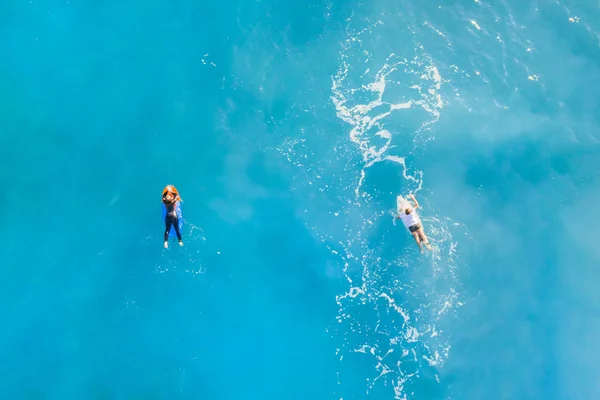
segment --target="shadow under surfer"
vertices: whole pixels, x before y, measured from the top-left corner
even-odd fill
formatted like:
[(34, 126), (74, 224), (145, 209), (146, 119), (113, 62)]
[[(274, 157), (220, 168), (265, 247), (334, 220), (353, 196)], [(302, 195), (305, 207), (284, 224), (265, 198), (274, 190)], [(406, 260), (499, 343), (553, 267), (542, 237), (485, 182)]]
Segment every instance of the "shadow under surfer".
[(166, 208), (165, 223), (166, 228), (164, 235), (164, 248), (168, 248), (168, 238), (171, 225), (174, 227), (180, 246), (183, 246), (182, 238), (179, 227), (179, 219), (177, 213), (177, 207), (179, 207), (179, 202), (182, 201), (176, 188), (172, 185), (168, 185), (163, 190), (162, 201)]
[(423, 241), (429, 250), (432, 250), (424, 231), (420, 218), (416, 212), (416, 208), (419, 208), (419, 204), (413, 195), (414, 194), (409, 194), (414, 203), (414, 209), (409, 205), (402, 209), (399, 204), (398, 210), (398, 214), (397, 218), (401, 219), (406, 228), (410, 231), (421, 251), (424, 252), (420, 241)]

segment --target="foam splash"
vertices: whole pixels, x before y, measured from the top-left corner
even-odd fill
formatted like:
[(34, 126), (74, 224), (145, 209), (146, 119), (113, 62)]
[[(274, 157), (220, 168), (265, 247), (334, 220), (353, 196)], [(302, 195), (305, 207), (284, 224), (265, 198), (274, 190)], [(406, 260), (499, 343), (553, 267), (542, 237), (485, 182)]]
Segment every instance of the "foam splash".
[[(402, 166), (404, 177), (418, 184), (417, 190), (421, 189), (420, 180), (415, 176), (408, 176), (404, 158), (396, 155), (387, 154), (392, 144), (393, 134), (385, 128), (384, 120), (396, 112), (414, 107), (420, 107), (432, 117), (423, 122), (418, 131), (425, 130), (428, 126), (439, 119), (439, 110), (444, 106), (439, 91), (442, 79), (435, 65), (426, 65), (420, 72), (418, 68), (424, 64), (418, 57), (410, 61), (395, 54), (390, 54), (383, 65), (375, 74), (374, 80), (356, 87), (346, 84), (350, 69), (346, 55), (342, 51), (341, 62), (342, 67), (333, 78), (331, 87), (332, 93), (331, 99), (335, 106), (338, 117), (352, 126), (349, 136), (350, 140), (357, 145), (363, 157), (365, 164), (362, 169), (359, 183), (355, 191), (357, 198), (365, 177), (365, 170), (377, 163), (383, 161), (396, 162)], [(400, 74), (406, 77), (406, 73), (418, 76), (421, 82), (411, 85), (409, 89), (418, 93), (418, 98), (396, 102), (384, 101), (383, 96), (391, 80), (390, 75)], [(359, 103), (352, 104), (352, 99), (357, 97), (371, 99), (367, 104)], [(346, 46), (362, 42), (355, 40), (346, 40)], [(376, 143), (378, 138), (384, 139), (382, 144)], [(361, 76), (369, 75), (370, 67)], [(396, 85), (403, 83), (391, 81)]]
[[(336, 299), (339, 309), (336, 325), (330, 331), (343, 339), (344, 345), (337, 350), (341, 361), (353, 353), (373, 357), (374, 375), (366, 379), (366, 394), (370, 393), (377, 385), (392, 386), (395, 399), (407, 399), (407, 385), (418, 378), (422, 363), (435, 368), (440, 368), (449, 354), (450, 348), (439, 325), (442, 318), (462, 303), (457, 300), (454, 257), (457, 245), (452, 238), (449, 221), (430, 215), (422, 216), (435, 249), (427, 263), (431, 269), (431, 279), (424, 283), (412, 278), (410, 265), (414, 259), (413, 255), (387, 261), (380, 255), (385, 244), (373, 246), (369, 240), (372, 228), (385, 214), (373, 208), (370, 215), (362, 214), (366, 222), (346, 242), (330, 249), (344, 261), (343, 272), (350, 285), (348, 292), (339, 295)], [(424, 133), (432, 134), (431, 127), (439, 118), (443, 103), (440, 93), (442, 79), (439, 72), (421, 46), (417, 44), (412, 60), (391, 53), (380, 68), (368, 67), (357, 79), (351, 66), (368, 64), (372, 57), (361, 36), (371, 34), (376, 25), (349, 36), (340, 55), (340, 68), (332, 80), (331, 96), (338, 118), (350, 125), (349, 139), (360, 151), (363, 162), (358, 183), (354, 191), (357, 199), (363, 197), (363, 204), (349, 204), (344, 214), (352, 214), (355, 208), (372, 206), (369, 197), (361, 190), (369, 168), (377, 163), (385, 161), (397, 164), (406, 183), (414, 187), (413, 193), (422, 189), (423, 180), (420, 171), (409, 173), (406, 164), (406, 154), (399, 154), (393, 140), (412, 134), (413, 145), (417, 147), (434, 136), (422, 140)], [(399, 132), (385, 127), (387, 123), (395, 120), (394, 115), (416, 109), (425, 111), (420, 124), (414, 132)], [(370, 319), (377, 320), (375, 324), (367, 324)]]
[(164, 253), (159, 259), (159, 263), (155, 266), (155, 272), (161, 274), (177, 271), (182, 259), (173, 257), (172, 251), (175, 251), (182, 254), (186, 261), (184, 272), (195, 277), (206, 273), (206, 266), (203, 260), (201, 248), (206, 240), (203, 229), (186, 221), (182, 235), (183, 235), (184, 247), (181, 249), (171, 241), (169, 250), (162, 250), (162, 235), (159, 239), (155, 234), (147, 237), (140, 243), (156, 248), (158, 242), (160, 251)]
[[(426, 369), (434, 382), (438, 381), (437, 370), (442, 368), (450, 350), (443, 324), (460, 305), (455, 275), (457, 243), (452, 236), (453, 223), (439, 215), (422, 195), (419, 200), (426, 210), (421, 216), (435, 251), (424, 257), (418, 256), (418, 250), (408, 235), (403, 249), (389, 239), (397, 231), (391, 209), (395, 209), (395, 202), (380, 198), (365, 185), (374, 165), (384, 162), (399, 169), (398, 191), (390, 197), (410, 191), (415, 193), (423, 188), (423, 174), (412, 167), (411, 154), (435, 138), (433, 129), (444, 105), (441, 95), (443, 79), (424, 48), (413, 40), (399, 40), (395, 32), (375, 32), (397, 24), (377, 22), (357, 32), (348, 28), (347, 37), (338, 56), (338, 68), (331, 80), (331, 101), (335, 107), (337, 116), (347, 128), (341, 138), (331, 136), (330, 124), (323, 128), (312, 119), (299, 129), (298, 135), (286, 138), (276, 148), (296, 169), (292, 189), (302, 200), (297, 215), (313, 235), (328, 248), (339, 267), (327, 265), (326, 276), (347, 282), (347, 289), (336, 296), (338, 312), (328, 331), (339, 344), (336, 351), (340, 364), (338, 372), (339, 397), (360, 396), (354, 389), (355, 375), (346, 377), (341, 366), (354, 361), (361, 365), (372, 365), (371, 373), (364, 378), (365, 394), (383, 392), (397, 399), (408, 399)], [(413, 46), (383, 55), (375, 54), (381, 37), (395, 37), (395, 43)], [(352, 382), (353, 389), (345, 389), (346, 381)]]

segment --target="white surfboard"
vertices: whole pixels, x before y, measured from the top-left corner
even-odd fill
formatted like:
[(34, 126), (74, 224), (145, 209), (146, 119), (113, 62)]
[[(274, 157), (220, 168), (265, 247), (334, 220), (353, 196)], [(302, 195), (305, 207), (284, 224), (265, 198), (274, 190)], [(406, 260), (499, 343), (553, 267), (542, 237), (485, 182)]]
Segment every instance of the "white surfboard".
[(397, 210), (398, 214), (403, 213), (406, 208), (411, 207), (411, 204), (408, 202), (409, 201), (402, 196), (400, 194), (397, 198)]

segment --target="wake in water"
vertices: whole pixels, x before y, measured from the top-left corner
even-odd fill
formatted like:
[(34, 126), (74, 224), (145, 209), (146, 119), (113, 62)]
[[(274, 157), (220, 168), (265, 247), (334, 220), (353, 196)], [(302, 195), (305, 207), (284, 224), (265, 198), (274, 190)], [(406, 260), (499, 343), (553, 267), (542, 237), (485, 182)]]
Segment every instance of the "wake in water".
[[(419, 201), (426, 207), (420, 214), (436, 251), (425, 258), (419, 257), (411, 237), (402, 225), (396, 226), (391, 210), (395, 208), (395, 198), (397, 194), (415, 193), (423, 189), (423, 173), (407, 167), (407, 157), (433, 138), (433, 127), (443, 107), (440, 91), (443, 82), (437, 69), (422, 47), (410, 39), (411, 46), (382, 57), (374, 54), (379, 38), (389, 36), (381, 22), (359, 31), (352, 31), (350, 22), (339, 60), (339, 69), (332, 79), (331, 96), (338, 117), (349, 127), (349, 146), (338, 142), (335, 148), (335, 160), (309, 162), (306, 157), (312, 151), (303, 138), (288, 142), (280, 150), (292, 163), (302, 168), (309, 185), (319, 185), (319, 191), (326, 196), (319, 205), (313, 196), (312, 216), (305, 216), (306, 225), (340, 259), (343, 266), (342, 272), (349, 285), (347, 292), (337, 296), (339, 311), (330, 333), (343, 344), (337, 350), (340, 360), (340, 372), (346, 363), (371, 364), (373, 368), (364, 381), (364, 392), (394, 393), (396, 399), (407, 399), (423, 379), (434, 383), (439, 382), (437, 371), (447, 357), (450, 349), (442, 327), (444, 319), (460, 306), (455, 275), (457, 245), (451, 234), (452, 223), (436, 214), (424, 196)], [(384, 162), (397, 169), (400, 180), (388, 176), (387, 181), (395, 179), (394, 192), (382, 194), (365, 186), (372, 168)], [(407, 235), (404, 245), (400, 247), (394, 231), (399, 229)], [(341, 388), (349, 385), (341, 371), (338, 380)], [(354, 389), (345, 393), (342, 388), (338, 396), (359, 395)], [(356, 163), (351, 162), (357, 149), (362, 159)], [(348, 172), (348, 163), (355, 168)], [(354, 196), (347, 197), (350, 189)]]
[[(363, 328), (363, 333), (346, 340), (344, 348), (338, 350), (340, 355), (357, 352), (374, 357), (376, 374), (367, 380), (367, 389), (372, 390), (379, 381), (392, 384), (396, 398), (404, 398), (415, 391), (405, 389), (410, 383), (414, 383), (425, 374), (424, 363), (432, 378), (439, 381), (436, 371), (448, 356), (449, 346), (437, 325), (442, 317), (458, 305), (454, 274), (456, 245), (453, 241), (447, 221), (432, 216), (431, 209), (425, 207), (423, 220), (437, 249), (429, 261), (417, 262), (413, 254), (387, 259), (381, 256), (391, 244), (373, 244), (370, 229), (363, 229), (356, 238), (358, 246), (362, 247), (362, 258), (356, 259), (347, 251), (345, 273), (350, 284), (349, 291), (337, 297), (339, 308), (337, 335), (349, 329), (356, 332), (354, 327), (358, 321), (352, 315), (355, 309), (367, 306), (376, 317), (377, 321)], [(405, 156), (398, 153), (408, 150), (408, 154), (432, 138), (432, 126), (439, 118), (443, 104), (440, 93), (442, 80), (437, 69), (419, 43), (410, 51), (411, 59), (390, 53), (381, 66), (370, 55), (369, 41), (386, 32), (378, 32), (381, 24), (375, 24), (372, 28), (353, 33), (350, 29), (340, 57), (341, 66), (332, 83), (332, 97), (338, 117), (351, 126), (349, 137), (362, 153), (364, 163), (355, 192), (358, 196), (368, 171), (374, 164), (385, 161), (396, 163), (406, 183), (398, 186), (399, 193), (417, 192), (422, 189), (423, 180), (420, 171), (408, 175)], [(363, 201), (378, 206), (377, 197), (364, 192)], [(384, 213), (371, 219), (371, 226), (377, 222), (390, 223)], [(413, 129), (398, 125), (396, 117), (412, 121)], [(418, 273), (412, 273), (413, 268), (425, 269)], [(349, 259), (354, 261), (353, 272)], [(360, 269), (360, 280), (356, 273)]]
[(206, 240), (203, 229), (187, 221), (185, 222), (182, 232), (185, 242), (185, 246), (181, 248), (176, 247), (165, 250), (156, 248), (157, 239), (156, 235), (152, 235), (145, 238), (141, 243), (147, 246), (149, 251), (161, 251), (161, 257), (157, 257), (160, 263), (154, 266), (156, 272), (161, 274), (172, 272), (177, 269), (178, 265), (185, 265), (185, 273), (195, 276), (201, 275), (206, 272), (206, 266), (202, 256), (202, 247)]

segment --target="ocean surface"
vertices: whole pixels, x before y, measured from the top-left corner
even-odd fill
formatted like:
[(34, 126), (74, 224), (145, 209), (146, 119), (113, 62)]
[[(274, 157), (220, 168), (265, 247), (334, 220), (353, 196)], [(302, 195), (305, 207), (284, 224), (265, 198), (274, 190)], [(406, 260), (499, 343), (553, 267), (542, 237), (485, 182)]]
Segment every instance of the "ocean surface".
[[(595, 0), (353, 1), (207, 0), (3, 0), (0, 5), (0, 200), (3, 228), (0, 237), (0, 398), (15, 400), (145, 400), (558, 399), (600, 399), (600, 245), (600, 4)], [(435, 251), (422, 254), (394, 213), (396, 196), (413, 192), (422, 206), (420, 214)], [(162, 247), (161, 191), (168, 183), (176, 186), (183, 199), (183, 248), (171, 238), (169, 250)]]

